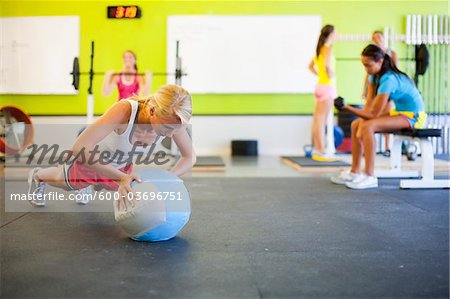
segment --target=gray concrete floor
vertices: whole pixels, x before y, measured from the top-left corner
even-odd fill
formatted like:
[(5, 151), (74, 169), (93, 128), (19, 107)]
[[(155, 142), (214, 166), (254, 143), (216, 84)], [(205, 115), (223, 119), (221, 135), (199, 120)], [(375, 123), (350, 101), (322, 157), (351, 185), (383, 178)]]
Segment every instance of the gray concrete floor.
[[(398, 180), (381, 180), (378, 190), (354, 191), (329, 183), (330, 170), (307, 170), (300, 172), (283, 165), (277, 158), (262, 157), (258, 159), (228, 159), (226, 173), (195, 173), (185, 180), (192, 197), (192, 218), (185, 228), (174, 240), (158, 243), (140, 243), (129, 240), (113, 220), (113, 213), (4, 213), (4, 181), (1, 185), (1, 226), (0, 230), (1, 252), (1, 298), (257, 298), (449, 298), (449, 190), (398, 190)], [(22, 189), (25, 182), (19, 180), (16, 189)], [(24, 178), (21, 174), (16, 174), (16, 178)]]

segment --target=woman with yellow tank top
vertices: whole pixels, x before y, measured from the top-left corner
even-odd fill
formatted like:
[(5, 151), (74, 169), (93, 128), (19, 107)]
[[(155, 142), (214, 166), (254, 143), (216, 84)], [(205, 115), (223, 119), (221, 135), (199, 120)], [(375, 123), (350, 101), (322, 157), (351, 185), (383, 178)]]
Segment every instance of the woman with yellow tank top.
[(332, 49), (332, 45), (335, 39), (335, 31), (333, 25), (326, 25), (321, 30), (316, 49), (316, 54), (310, 62), (309, 68), (312, 73), (318, 76), (318, 80), (314, 94), (316, 103), (313, 118), (312, 132), (314, 149), (312, 157), (314, 160), (321, 161), (331, 161), (335, 159), (325, 157), (325, 129), (327, 118), (333, 107), (333, 99), (337, 97), (335, 74), (335, 58)]

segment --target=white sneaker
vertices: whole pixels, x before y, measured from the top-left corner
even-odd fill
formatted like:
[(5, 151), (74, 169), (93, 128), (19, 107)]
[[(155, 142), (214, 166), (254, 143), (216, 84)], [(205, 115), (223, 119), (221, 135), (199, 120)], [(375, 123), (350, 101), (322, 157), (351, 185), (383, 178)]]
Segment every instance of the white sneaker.
[(377, 188), (378, 186), (378, 181), (377, 177), (374, 176), (370, 176), (363, 174), (359, 176), (359, 177), (352, 181), (345, 184), (348, 188), (355, 189), (362, 189)]
[(44, 195), (46, 190), (47, 184), (43, 182), (39, 182), (35, 177), (36, 173), (40, 168), (35, 168), (31, 170), (30, 171), (28, 177), (28, 184), (29, 186), (28, 191), (28, 195), (33, 198), (29, 200), (30, 204), (37, 207), (41, 207), (45, 206), (45, 204)]
[(337, 175), (330, 178), (331, 182), (332, 182), (335, 184), (344, 185), (348, 182), (351, 182), (358, 178), (361, 175), (350, 171), (350, 169), (348, 170), (342, 171)]
[(81, 205), (85, 205), (88, 204), (91, 199), (92, 191), (92, 185), (90, 185), (82, 189), (76, 190), (76, 193), (81, 195), (77, 195), (76, 198), (76, 203)]

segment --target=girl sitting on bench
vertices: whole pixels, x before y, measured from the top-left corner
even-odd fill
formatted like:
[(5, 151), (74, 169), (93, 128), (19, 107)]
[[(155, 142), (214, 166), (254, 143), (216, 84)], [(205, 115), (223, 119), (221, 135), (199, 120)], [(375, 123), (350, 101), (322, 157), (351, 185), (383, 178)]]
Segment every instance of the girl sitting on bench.
[[(390, 57), (379, 47), (375, 45), (368, 45), (361, 54), (361, 60), (368, 74), (369, 83), (367, 97), (370, 102), (362, 109), (357, 108), (346, 105), (344, 99), (340, 97), (335, 99), (335, 107), (339, 110), (344, 109), (360, 117), (352, 123), (351, 129), (352, 133), (352, 165), (351, 169), (331, 178), (332, 182), (338, 184), (343, 184), (352, 189), (378, 188), (378, 181), (374, 174), (375, 146), (375, 133), (389, 132), (407, 128), (420, 128), (424, 126), (426, 119), (423, 100), (417, 88), (411, 79), (397, 68)], [(391, 110), (388, 115), (383, 112), (390, 99), (394, 102), (396, 110)], [(365, 166), (364, 172), (360, 172), (360, 166), (363, 152), (364, 152)]]

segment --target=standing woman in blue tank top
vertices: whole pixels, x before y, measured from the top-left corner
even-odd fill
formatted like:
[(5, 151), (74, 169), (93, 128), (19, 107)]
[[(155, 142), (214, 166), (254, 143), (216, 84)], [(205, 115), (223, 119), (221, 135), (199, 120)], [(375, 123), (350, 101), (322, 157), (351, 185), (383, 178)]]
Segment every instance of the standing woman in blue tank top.
[[(379, 47), (375, 45), (369, 45), (362, 51), (361, 60), (367, 73), (369, 82), (367, 98), (368, 102), (362, 110), (346, 105), (343, 99), (338, 97), (335, 101), (335, 107), (339, 110), (346, 110), (360, 117), (352, 127), (355, 132), (352, 142), (352, 168), (350, 174), (353, 178), (344, 184), (348, 187), (354, 189), (378, 188), (378, 182), (374, 174), (375, 146), (376, 146), (375, 133), (382, 132), (388, 132), (408, 128), (419, 128), (424, 126), (426, 119), (423, 100), (413, 81), (404, 73), (398, 69), (389, 55)], [(384, 112), (389, 100), (393, 101), (396, 108), (388, 113)], [(364, 172), (360, 172), (360, 163), (364, 151), (365, 167)]]

